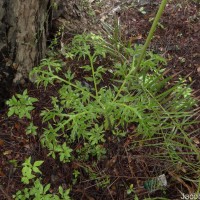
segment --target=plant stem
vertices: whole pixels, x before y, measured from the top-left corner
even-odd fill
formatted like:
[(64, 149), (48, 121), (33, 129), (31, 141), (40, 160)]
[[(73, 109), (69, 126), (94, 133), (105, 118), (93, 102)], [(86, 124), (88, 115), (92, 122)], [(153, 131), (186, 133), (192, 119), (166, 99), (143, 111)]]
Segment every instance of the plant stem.
[(138, 61), (136, 66), (135, 70), (134, 74), (135, 73), (139, 70), (140, 66), (141, 63), (145, 55), (147, 49), (150, 43), (155, 31), (159, 21), (161, 17), (167, 3), (167, 0), (162, 0), (161, 5), (160, 3), (159, 9), (154, 20), (149, 33), (145, 43), (144, 45)]
[(179, 129), (182, 134), (183, 134), (184, 138), (187, 142), (191, 148), (196, 154), (198, 160), (200, 160), (200, 153), (196, 146), (193, 144), (191, 138), (188, 137), (187, 133), (185, 133), (185, 132), (181, 127), (179, 123), (180, 122), (177, 122), (174, 118), (170, 116), (169, 112), (167, 112), (163, 106), (158, 101), (149, 90), (143, 87), (143, 90), (147, 92), (155, 101), (164, 112), (169, 118), (170, 119), (171, 119), (174, 124)]
[(7, 200), (12, 200), (12, 199), (6, 192), (2, 185), (0, 185), (0, 190), (1, 192)]
[(95, 89), (96, 97), (98, 97), (97, 83), (96, 82), (95, 74), (93, 62), (93, 57), (94, 59), (95, 55), (91, 56), (89, 55), (90, 64), (92, 71), (93, 80)]
[[(151, 28), (145, 43), (144, 45), (138, 61), (135, 67), (133, 64), (132, 62), (132, 66), (130, 71), (126, 77), (125, 78), (119, 90), (118, 91), (118, 92), (113, 101), (116, 101), (118, 97), (123, 89), (123, 88), (127, 81), (128, 75), (129, 77), (132, 73), (136, 74), (140, 67), (141, 62), (143, 59), (145, 55), (147, 49), (149, 45), (155, 31), (158, 24), (159, 19), (160, 19), (165, 7), (167, 3), (167, 0), (162, 0), (161, 4), (160, 5), (159, 9), (157, 13)], [(133, 69), (134, 66), (135, 68)]]
[[(56, 75), (54, 75), (53, 78), (65, 83), (72, 86), (73, 87), (83, 92), (84, 93), (89, 93), (87, 91), (70, 82), (71, 81), (68, 81)], [(89, 96), (90, 94), (90, 98), (91, 97), (97, 100), (97, 101), (102, 108), (105, 109), (105, 106), (100, 102), (99, 98), (96, 97), (98, 96), (94, 96), (94, 95), (90, 93)], [(44, 71), (43, 73), (49, 75), (49, 73)]]
[(134, 62), (135, 64), (135, 60), (133, 58), (131, 69), (128, 74), (128, 76), (127, 74), (124, 80), (117, 93), (113, 101), (115, 102), (123, 89), (129, 77), (133, 72), (135, 68), (133, 67), (135, 67)]

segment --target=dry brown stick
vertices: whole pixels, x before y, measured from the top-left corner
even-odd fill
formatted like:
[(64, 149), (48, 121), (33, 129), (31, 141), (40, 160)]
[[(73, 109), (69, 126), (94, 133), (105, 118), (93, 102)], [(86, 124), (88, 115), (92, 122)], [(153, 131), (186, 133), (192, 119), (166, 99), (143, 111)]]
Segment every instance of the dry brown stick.
[(13, 200), (5, 191), (2, 185), (0, 185), (0, 190), (4, 196), (5, 198), (6, 196), (7, 200)]

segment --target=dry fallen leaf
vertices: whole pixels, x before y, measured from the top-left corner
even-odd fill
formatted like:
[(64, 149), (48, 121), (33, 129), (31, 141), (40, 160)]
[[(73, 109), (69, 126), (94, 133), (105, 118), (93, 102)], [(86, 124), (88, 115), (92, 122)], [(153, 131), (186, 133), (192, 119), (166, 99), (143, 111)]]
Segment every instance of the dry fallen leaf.
[(136, 36), (131, 36), (129, 39), (129, 41), (131, 44), (135, 42), (137, 40), (141, 40), (143, 38), (141, 34)]
[(198, 138), (196, 137), (194, 137), (192, 138), (195, 144), (200, 144), (200, 142)]
[(3, 146), (4, 144), (4, 140), (0, 139), (0, 146)]
[(174, 172), (170, 171), (169, 172), (168, 171), (169, 175), (175, 179), (180, 183), (186, 188), (187, 188), (187, 189), (189, 193), (190, 194), (194, 194), (195, 190), (194, 192), (194, 188), (193, 188), (186, 183), (182, 178), (180, 178), (182, 177)]
[(5, 175), (0, 168), (0, 177), (6, 176)]
[(8, 150), (4, 152), (3, 151), (3, 155), (10, 155), (12, 152), (12, 150)]

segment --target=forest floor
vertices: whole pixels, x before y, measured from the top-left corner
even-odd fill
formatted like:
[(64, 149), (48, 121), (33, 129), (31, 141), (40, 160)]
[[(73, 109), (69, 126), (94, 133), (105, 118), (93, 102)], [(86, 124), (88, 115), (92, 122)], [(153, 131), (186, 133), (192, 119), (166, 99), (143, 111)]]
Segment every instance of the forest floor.
[[(127, 146), (133, 138), (130, 138), (117, 144), (112, 142), (106, 146), (111, 155), (108, 158), (101, 162), (95, 170), (100, 171), (106, 176), (112, 177), (109, 185), (101, 189), (93, 182), (88, 180), (82, 173), (80, 179), (80, 183), (73, 187), (72, 192), (73, 199), (86, 199), (90, 200), (97, 199), (107, 200), (112, 199), (120, 200), (133, 198), (125, 198), (126, 188), (120, 187), (126, 182), (133, 184), (137, 189), (136, 193), (141, 200), (148, 196), (152, 197), (162, 196), (171, 199), (181, 199), (180, 191), (185, 191), (186, 194), (193, 193), (193, 185), (188, 181), (184, 181), (176, 174), (169, 171), (163, 171), (163, 168), (167, 169), (165, 161), (157, 162), (143, 157), (146, 153), (147, 149), (142, 149), (132, 152), (132, 155), (138, 156), (136, 160), (132, 160), (130, 153), (125, 150)], [(199, 99), (200, 91), (200, 4), (189, 1), (180, 3), (169, 3), (166, 8), (152, 41), (150, 49), (166, 58), (168, 62), (167, 68), (170, 69), (169, 74), (179, 74), (185, 77), (194, 90), (194, 95)], [(18, 119), (14, 117), (10, 118), (7, 117), (7, 109), (5, 106), (0, 113), (0, 199), (12, 199), (12, 194), (23, 187), (20, 181), (20, 164), (24, 162), (24, 159), (31, 155), (36, 160), (45, 160), (42, 170), (44, 177), (44, 182), (49, 182), (54, 186), (65, 183), (67, 179), (71, 179), (73, 170), (78, 168), (82, 165), (90, 165), (85, 163), (74, 162), (70, 164), (60, 165), (59, 162), (47, 156), (47, 152), (41, 149), (38, 140), (25, 134), (25, 128), (28, 124), (28, 121)], [(137, 9), (129, 7), (121, 13), (121, 22), (124, 38), (133, 44), (138, 43), (143, 43), (146, 38), (152, 22), (151, 20), (155, 15), (159, 5), (151, 5), (149, 4)], [(156, 191), (150, 194), (145, 188), (137, 187), (154, 174), (158, 175), (165, 174), (170, 180), (164, 194), (163, 191)], [(54, 92), (50, 89), (44, 92), (36, 89), (31, 83), (25, 86), (34, 96), (39, 97), (44, 101), (44, 105), (41, 104), (33, 113), (33, 117), (37, 118), (40, 110), (47, 102), (48, 97)], [(13, 93), (25, 90), (20, 86), (11, 91), (12, 95)], [(200, 136), (197, 135), (195, 143), (200, 146)], [(93, 166), (84, 166), (88, 168)], [(156, 168), (156, 173), (153, 168)]]

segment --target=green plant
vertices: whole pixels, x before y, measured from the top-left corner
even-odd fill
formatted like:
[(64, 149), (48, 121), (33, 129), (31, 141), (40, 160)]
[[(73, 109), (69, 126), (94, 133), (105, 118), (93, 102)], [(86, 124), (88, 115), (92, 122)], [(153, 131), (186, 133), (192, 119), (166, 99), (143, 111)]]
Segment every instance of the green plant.
[[(50, 189), (51, 185), (49, 184), (45, 185), (45, 186), (41, 183), (41, 179), (39, 178), (36, 179), (36, 176), (32, 172), (42, 174), (38, 167), (42, 165), (43, 161), (35, 161), (33, 165), (31, 163), (31, 157), (25, 160), (25, 162), (21, 165), (23, 166), (22, 171), (22, 175), (21, 182), (25, 184), (26, 184), (27, 187), (26, 187), (22, 190), (17, 191), (15, 195), (13, 195), (14, 199), (17, 200), (31, 200), (29, 199), (38, 200), (70, 200), (69, 194), (70, 190), (68, 189), (64, 191), (62, 187), (60, 186), (59, 185), (58, 192), (60, 194), (52, 194), (50, 193)], [(27, 185), (29, 184), (30, 186), (30, 180), (32, 180), (32, 186), (28, 187)]]
[(110, 184), (110, 177), (108, 176), (104, 176), (106, 177), (100, 177), (100, 178), (96, 180), (97, 187), (101, 188), (105, 188), (109, 186)]
[(137, 10), (140, 12), (145, 15), (146, 13), (145, 8), (143, 7), (141, 7)]
[(21, 165), (23, 166), (22, 171), (22, 176), (21, 181), (25, 184), (29, 184), (30, 180), (36, 177), (33, 173), (34, 171), (34, 173), (38, 173), (41, 174), (41, 172), (38, 167), (45, 161), (37, 161), (33, 163), (35, 164), (31, 164), (31, 157), (29, 157), (29, 158), (25, 160), (25, 162)]
[[(108, 44), (102, 37), (92, 34), (76, 35), (72, 42), (68, 47), (69, 50), (65, 57), (89, 60), (88, 64), (80, 67), (79, 69), (83, 75), (82, 80), (78, 80), (72, 69), (63, 70), (61, 61), (50, 58), (43, 60), (40, 66), (33, 69), (32, 73), (37, 75), (36, 85), (44, 84), (45, 89), (50, 84), (54, 85), (58, 83), (60, 87), (55, 95), (51, 97), (51, 101), (52, 107), (41, 111), (42, 120), (46, 125), (40, 139), (42, 146), (49, 149), (49, 153), (54, 159), (58, 155), (61, 162), (69, 162), (73, 159), (79, 159), (88, 160), (91, 156), (100, 159), (106, 152), (104, 146), (107, 139), (107, 134), (112, 134), (116, 137), (126, 137), (127, 133), (126, 131), (131, 124), (137, 124), (136, 131), (145, 138), (152, 138), (161, 135), (166, 138), (166, 145), (169, 152), (174, 150), (167, 145), (169, 140), (168, 135), (169, 131), (173, 136), (182, 133), (195, 152), (197, 153), (196, 148), (191, 143), (185, 131), (193, 122), (189, 120), (193, 114), (191, 110), (196, 103), (191, 95), (191, 91), (181, 78), (173, 87), (169, 85), (170, 78), (163, 75), (163, 69), (158, 64), (165, 64), (165, 60), (159, 56), (147, 51), (145, 59), (141, 61), (140, 69), (136, 74), (138, 60), (138, 56), (142, 50), (141, 46), (137, 46), (133, 49), (129, 47), (123, 47), (126, 57), (129, 62), (121, 62), (121, 59), (117, 60), (112, 60), (112, 51), (107, 48)], [(113, 62), (113, 66), (109, 68), (102, 65), (97, 65), (98, 61), (107, 57)], [(81, 141), (81, 148), (73, 151), (72, 147), (77, 141)], [(109, 74), (110, 80), (104, 83), (104, 74)], [(35, 130), (31, 124), (28, 130)], [(27, 96), (26, 98), (32, 99)]]
[[(133, 195), (135, 192), (133, 185), (134, 184), (130, 184), (129, 188), (127, 190), (127, 195)], [(136, 195), (134, 195), (134, 200), (139, 200), (138, 196)]]
[(70, 190), (68, 189), (64, 191), (62, 187), (60, 185), (58, 190), (59, 194), (58, 195), (56, 194), (51, 194), (49, 190), (50, 190), (50, 184), (48, 184), (45, 186), (44, 187), (40, 180), (41, 179), (36, 179), (34, 182), (33, 186), (29, 188), (26, 188), (22, 190), (18, 191), (17, 192), (14, 196), (15, 200), (28, 200), (32, 199), (37, 200), (70, 200), (69, 194)]
[(127, 194), (130, 195), (131, 193), (135, 193), (134, 192), (133, 184), (130, 184), (129, 188), (127, 190)]
[[(137, 124), (137, 132), (146, 137), (151, 137), (157, 134), (166, 134), (170, 129), (180, 131), (188, 126), (183, 119), (190, 115), (187, 111), (195, 105), (195, 101), (191, 96), (191, 90), (187, 89), (187, 94), (180, 92), (187, 87), (182, 80), (178, 81), (172, 88), (165, 89), (170, 79), (163, 76), (163, 70), (157, 66), (161, 63), (165, 65), (165, 60), (159, 56), (147, 51), (145, 59), (140, 62), (140, 71), (136, 72), (139, 60), (138, 56), (144, 50), (139, 46), (135, 46), (135, 50), (129, 47), (123, 47), (123, 51), (126, 55), (129, 62), (114, 61), (111, 69), (101, 65), (97, 65), (98, 60), (103, 59), (107, 56), (112, 57), (112, 52), (107, 48), (108, 44), (102, 37), (94, 34), (84, 34), (75, 36), (71, 44), (66, 48), (70, 49), (66, 55), (69, 58), (88, 59), (89, 63), (79, 68), (82, 72), (83, 76), (83, 80), (76, 80), (76, 74), (70, 69), (64, 71), (61, 61), (50, 58), (44, 59), (39, 67), (34, 68), (32, 73), (37, 75), (36, 85), (43, 84), (45, 88), (50, 84), (59, 83), (60, 87), (56, 96), (51, 96), (52, 105), (52, 109), (44, 109), (41, 114), (44, 123), (48, 123), (41, 137), (41, 142), (43, 146), (48, 148), (50, 152), (49, 154), (55, 158), (58, 153), (61, 162), (70, 162), (72, 152), (71, 145), (78, 140), (83, 140), (82, 148), (76, 151), (80, 156), (83, 151), (87, 158), (90, 156), (97, 156), (98, 160), (105, 153), (104, 144), (106, 141), (105, 134), (109, 132), (117, 136), (126, 136), (125, 131), (130, 124)], [(111, 79), (106, 83), (104, 83), (104, 74), (110, 74)], [(34, 129), (37, 129), (31, 125), (28, 130)], [(26, 98), (31, 99), (26, 95)]]
[(72, 181), (74, 186), (77, 182), (77, 180), (80, 174), (80, 172), (78, 170), (74, 170), (73, 173), (73, 180)]
[(34, 122), (30, 122), (29, 126), (26, 128), (26, 134), (33, 134), (31, 135), (36, 136), (37, 135), (37, 131), (35, 131), (39, 128), (32, 123)]
[[(192, 96), (192, 91), (181, 78), (175, 83), (171, 83), (171, 77), (166, 77), (164, 71), (165, 59), (158, 55), (146, 50), (152, 37), (161, 15), (166, 1), (162, 5), (155, 20), (145, 45), (137, 45), (133, 48), (129, 45), (123, 44), (119, 32), (119, 27), (114, 28), (114, 34), (110, 33), (107, 39), (99, 35), (89, 34), (76, 35), (72, 41), (65, 49), (65, 59), (71, 59), (79, 64), (84, 63), (78, 67), (64, 67), (62, 60), (52, 56), (43, 60), (39, 66), (34, 68), (30, 75), (36, 75), (36, 82), (37, 86), (44, 86), (45, 90), (50, 85), (55, 86), (56, 90), (53, 96), (51, 96), (51, 106), (44, 108), (41, 112), (43, 126), (43, 131), (40, 136), (40, 140), (43, 147), (49, 150), (49, 155), (56, 159), (58, 156), (61, 162), (69, 162), (76, 159), (84, 162), (89, 161), (91, 157), (95, 160), (99, 160), (106, 155), (106, 143), (110, 139), (118, 139), (119, 142), (122, 137), (127, 137), (129, 127), (135, 125), (134, 133), (140, 136), (144, 146), (149, 145), (148, 140), (161, 137), (166, 160), (171, 162), (175, 165), (179, 162), (186, 162), (176, 150), (177, 141), (181, 138), (180, 147), (182, 141), (189, 147), (193, 154), (199, 158), (199, 153), (197, 148), (192, 142), (187, 132), (188, 128), (194, 123), (197, 123), (191, 119), (196, 114), (193, 109), (196, 105), (196, 101)], [(93, 172), (88, 172), (90, 179), (95, 181), (96, 185), (103, 188), (110, 184), (110, 176), (100, 177), (97, 173)], [(27, 129), (28, 133), (34, 133), (37, 129), (32, 125)], [(79, 172), (75, 171), (73, 183), (77, 183), (78, 173)], [(109, 61), (110, 65), (105, 64), (104, 60)], [(20, 104), (19, 99), (15, 104)], [(41, 185), (38, 181), (36, 185)], [(74, 148), (78, 144), (78, 148)], [(158, 143), (154, 145), (161, 145)]]
[(14, 95), (10, 100), (9, 99), (6, 103), (9, 107), (8, 115), (9, 117), (15, 114), (20, 118), (27, 117), (29, 119), (31, 119), (31, 115), (30, 113), (34, 108), (33, 103), (39, 101), (35, 98), (29, 97), (27, 93), (27, 90), (24, 90), (23, 94), (16, 94), (16, 98)]
[[(174, 85), (170, 86), (170, 78), (163, 75), (164, 69), (158, 66), (161, 64), (166, 64), (165, 60), (161, 57), (150, 52), (146, 52), (145, 58), (140, 64), (140, 69), (135, 73), (137, 68), (138, 58), (142, 50), (142, 46), (137, 46), (133, 49), (129, 47), (123, 47), (121, 51), (125, 52), (126, 58), (129, 62), (121, 62), (121, 58), (112, 60), (113, 51), (107, 48), (108, 44), (102, 37), (91, 34), (87, 35), (77, 35), (72, 42), (67, 48), (71, 50), (66, 55), (67, 58), (89, 60), (89, 64), (80, 67), (78, 70), (82, 70), (83, 75), (82, 80), (76, 79), (76, 75), (71, 68), (66, 71), (61, 66), (48, 65), (49, 70), (44, 70), (43, 64), (32, 71), (38, 75), (38, 83), (45, 83), (45, 87), (59, 81), (60, 87), (57, 95), (52, 98), (52, 109), (44, 109), (41, 114), (44, 123), (48, 122), (48, 128), (46, 128), (41, 138), (42, 144), (50, 150), (50, 155), (56, 156), (57, 151), (56, 149), (64, 139), (69, 147), (77, 141), (82, 141), (81, 146), (70, 159), (74, 159), (75, 154), (80, 159), (87, 161), (92, 156), (100, 159), (106, 153), (104, 146), (107, 139), (106, 135), (111, 133), (116, 137), (126, 137), (127, 133), (126, 130), (132, 123), (137, 125), (136, 132), (140, 134), (145, 138), (152, 138), (161, 135), (165, 138), (165, 144), (170, 155), (175, 154), (175, 149), (169, 148), (168, 144), (169, 136), (172, 141), (176, 140), (176, 135), (181, 133), (194, 153), (198, 155), (198, 151), (191, 142), (185, 131), (193, 122), (190, 117), (195, 114), (192, 110), (196, 103), (195, 99), (192, 96), (192, 92), (182, 79), (178, 80)], [(113, 66), (108, 68), (104, 66), (95, 64), (107, 56), (113, 61)], [(105, 74), (109, 74), (111, 80), (106, 83), (104, 81)], [(101, 180), (97, 178), (95, 182), (101, 187)], [(172, 157), (172, 162), (179, 162)], [(53, 63), (62, 63), (54, 60)], [(55, 69), (60, 69), (57, 73)]]
[(99, 172), (95, 170), (96, 166), (96, 163), (93, 163), (93, 167), (83, 166), (81, 166), (85, 172), (89, 177), (90, 182), (91, 181), (94, 181), (95, 182), (95, 186), (99, 188), (100, 189), (101, 189), (105, 188), (109, 186), (111, 182), (111, 178), (110, 176), (105, 174), (101, 172)]

